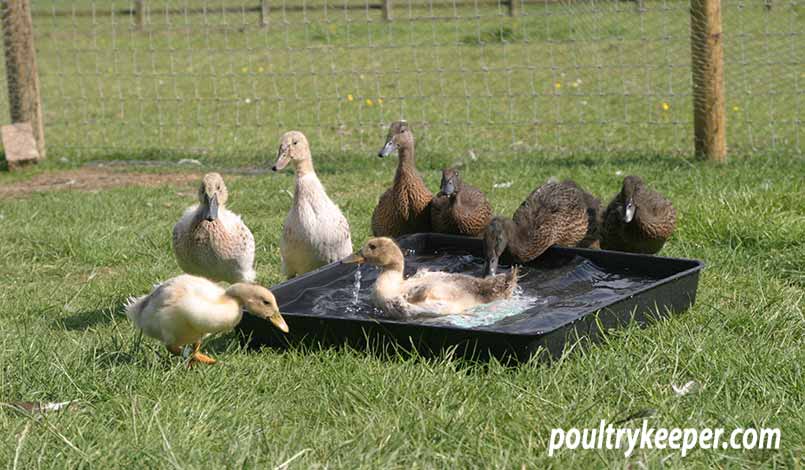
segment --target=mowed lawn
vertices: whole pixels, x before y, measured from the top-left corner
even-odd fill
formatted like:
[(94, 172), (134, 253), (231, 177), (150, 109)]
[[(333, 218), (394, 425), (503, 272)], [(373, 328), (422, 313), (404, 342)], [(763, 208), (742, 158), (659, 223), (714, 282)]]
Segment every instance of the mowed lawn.
[[(193, 182), (155, 187), (120, 187), (97, 191), (52, 191), (0, 199), (0, 400), (81, 401), (78, 409), (34, 418), (6, 409), (0, 411), (0, 461), (19, 468), (268, 468), (294, 458), (290, 467), (487, 467), (698, 466), (702, 465), (792, 467), (802, 463), (805, 405), (803, 296), (805, 292), (805, 195), (802, 158), (757, 155), (717, 166), (681, 158), (612, 156), (590, 159), (529, 154), (500, 158), (454, 159), (438, 154), (420, 154), (417, 163), (431, 189), (436, 187), (439, 167), (463, 163), (465, 178), (487, 192), (496, 211), (509, 215), (530, 190), (550, 176), (569, 177), (607, 199), (618, 189), (621, 174), (640, 174), (676, 202), (680, 226), (662, 254), (706, 261), (696, 305), (682, 315), (646, 328), (632, 327), (612, 333), (604, 343), (587, 348), (572, 347), (558, 361), (507, 367), (497, 363), (472, 363), (451, 357), (428, 359), (340, 349), (242, 350), (234, 333), (212, 339), (206, 347), (222, 363), (189, 370), (154, 341), (141, 338), (121, 312), (126, 297), (147, 292), (154, 283), (180, 273), (170, 249), (170, 229), (194, 194)], [(601, 419), (612, 421), (649, 409), (656, 411), (648, 423), (658, 427), (770, 427), (782, 429), (781, 451), (696, 450), (683, 459), (672, 450), (639, 451), (626, 460), (619, 451), (564, 451), (549, 459), (546, 448), (551, 427), (596, 427)], [(259, 279), (268, 286), (281, 280), (278, 242), (293, 183), (291, 174), (238, 175), (224, 168), (231, 195), (231, 208), (242, 214), (256, 236)], [(370, 211), (394, 172), (395, 162), (364, 154), (313, 154), (322, 181), (350, 220), (356, 246), (368, 238)], [(2, 186), (25, 182), (34, 174), (59, 171), (63, 165), (51, 162), (25, 172), (0, 175)], [(680, 397), (672, 389), (693, 380), (700, 384), (700, 391)], [(176, 167), (134, 167), (139, 172), (173, 172)], [(493, 184), (512, 182), (509, 188), (493, 188)]]
[[(291, 468), (583, 467), (802, 467), (805, 436), (805, 189), (800, 127), (802, 67), (798, 48), (803, 22), (799, 4), (725, 4), (726, 83), (730, 162), (722, 167), (690, 159), (692, 122), (687, 2), (646, 1), (647, 12), (637, 15), (631, 2), (529, 5), (522, 18), (506, 18), (504, 8), (431, 9), (424, 1), (398, 11), (398, 21), (382, 23), (378, 11), (295, 13), (275, 4), (268, 29), (256, 28), (256, 15), (168, 15), (158, 10), (193, 2), (154, 1), (145, 32), (134, 32), (129, 18), (51, 16), (53, 8), (110, 8), (106, 3), (81, 0), (38, 4), (34, 17), (49, 157), (42, 165), (16, 173), (0, 173), (0, 402), (79, 400), (76, 409), (34, 417), (0, 407), (0, 462), (9, 468), (270, 468), (287, 462)], [(393, 177), (396, 160), (375, 158), (391, 119), (410, 119), (418, 142), (417, 165), (432, 190), (436, 190), (442, 167), (459, 164), (464, 178), (487, 193), (496, 212), (509, 216), (531, 190), (552, 176), (573, 179), (608, 203), (627, 174), (637, 174), (675, 201), (679, 228), (661, 254), (705, 260), (696, 306), (683, 314), (644, 329), (632, 327), (611, 333), (601, 345), (570, 348), (560, 360), (514, 366), (343, 349), (243, 350), (233, 333), (211, 339), (205, 347), (221, 364), (190, 369), (156, 342), (141, 337), (122, 314), (125, 300), (180, 272), (169, 247), (172, 226), (195, 197), (195, 182), (205, 171), (222, 171), (230, 190), (230, 208), (241, 214), (256, 236), (259, 281), (270, 286), (281, 281), (278, 243), (293, 189), (292, 173), (259, 172), (271, 166), (281, 132), (296, 127), (309, 135), (319, 178), (349, 219), (356, 248), (368, 238), (371, 210)], [(676, 450), (644, 450), (624, 459), (622, 451), (562, 451), (550, 458), (546, 450), (551, 428), (597, 427), (600, 420), (615, 421), (637, 413), (655, 427), (781, 428), (780, 451), (695, 450), (683, 459)], [(17, 189), (40, 178), (74, 189), (21, 193)], [(103, 188), (83, 187), (81, 173), (107, 176)], [(672, 387), (697, 382), (697, 391), (680, 397)], [(108, 185), (109, 181), (130, 179), (149, 184)], [(176, 164), (189, 156), (201, 166)], [(1, 94), (0, 116), (8, 113)]]

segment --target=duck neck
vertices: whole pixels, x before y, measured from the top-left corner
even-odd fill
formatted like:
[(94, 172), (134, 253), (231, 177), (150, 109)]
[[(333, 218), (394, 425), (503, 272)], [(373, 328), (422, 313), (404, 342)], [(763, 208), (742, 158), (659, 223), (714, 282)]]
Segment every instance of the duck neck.
[(296, 173), (297, 179), (311, 174), (315, 175), (314, 167), (313, 166), (312, 159), (309, 158), (296, 162)]
[(414, 155), (414, 145), (407, 143), (398, 148), (398, 164), (396, 178), (397, 181), (404, 178), (416, 176), (416, 169)]
[(313, 168), (312, 160), (304, 160), (299, 162), (296, 168), (295, 188), (294, 199), (297, 200), (311, 195), (319, 191), (320, 183)]
[(387, 300), (399, 296), (401, 292), (401, 285), (403, 281), (403, 267), (401, 263), (384, 266), (375, 283), (374, 292), (374, 296), (379, 300)]

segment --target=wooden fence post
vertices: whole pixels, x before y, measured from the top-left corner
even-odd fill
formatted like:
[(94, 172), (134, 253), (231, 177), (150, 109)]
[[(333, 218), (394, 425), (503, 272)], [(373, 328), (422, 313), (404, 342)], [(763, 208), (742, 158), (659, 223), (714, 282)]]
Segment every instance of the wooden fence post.
[(720, 162), (726, 162), (726, 129), (723, 66), (723, 44), (721, 18), (721, 0), (691, 0), (691, 40), (695, 149), (697, 156)]
[(29, 0), (2, 0), (2, 15), (10, 115), (12, 123), (30, 123), (40, 159), (45, 157), (45, 139), (42, 112), (39, 80), (38, 76), (34, 43), (33, 28)]
[(519, 15), (521, 7), (520, 2), (522, 0), (508, 0), (508, 12), (510, 17), (514, 17)]
[(383, 20), (387, 21), (391, 21), (392, 19), (392, 0), (382, 0), (382, 12)]
[(144, 26), (145, 8), (145, 0), (135, 0), (135, 16), (136, 28), (139, 30), (143, 30)]
[(265, 28), (268, 24), (268, 0), (260, 0), (260, 27)]

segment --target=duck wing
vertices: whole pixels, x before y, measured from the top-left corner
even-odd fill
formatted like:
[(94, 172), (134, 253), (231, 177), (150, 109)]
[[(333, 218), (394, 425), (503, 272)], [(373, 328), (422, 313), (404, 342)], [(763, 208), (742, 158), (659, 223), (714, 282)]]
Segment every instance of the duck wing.
[(588, 213), (583, 193), (575, 184), (549, 182), (534, 190), (514, 213), (513, 219), (519, 230), (523, 230), (526, 246), (520, 249), (526, 256), (519, 256), (524, 261), (534, 259), (552, 245), (575, 246), (584, 239), (588, 229)]
[(452, 206), (451, 217), (453, 220), (458, 234), (469, 236), (479, 236), (484, 230), (489, 223), (492, 217), (492, 208), (484, 193), (478, 189), (470, 185), (462, 184), (456, 196), (456, 200)]
[(573, 181), (568, 179), (562, 183), (576, 188), (581, 192), (587, 214), (587, 230), (583, 239), (576, 245), (582, 247), (588, 247), (599, 248), (602, 235), (604, 213), (599, 199), (585, 190)]

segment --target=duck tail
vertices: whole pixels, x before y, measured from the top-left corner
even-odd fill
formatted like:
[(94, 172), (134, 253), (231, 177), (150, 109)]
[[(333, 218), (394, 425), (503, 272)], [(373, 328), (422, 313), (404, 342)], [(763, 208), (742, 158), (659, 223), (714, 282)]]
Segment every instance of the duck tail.
[(511, 297), (518, 284), (518, 280), (519, 276), (517, 267), (513, 267), (509, 273), (503, 274), (503, 273), (490, 277), (484, 278), (485, 283), (482, 288), (483, 296), (487, 302)]
[(518, 285), (519, 280), (521, 276), (518, 265), (513, 266), (506, 279), (507, 295), (511, 295)]
[(128, 318), (133, 321), (138, 317), (142, 309), (145, 299), (148, 297), (146, 296), (137, 297), (131, 296), (126, 300), (125, 307), (125, 313)]

